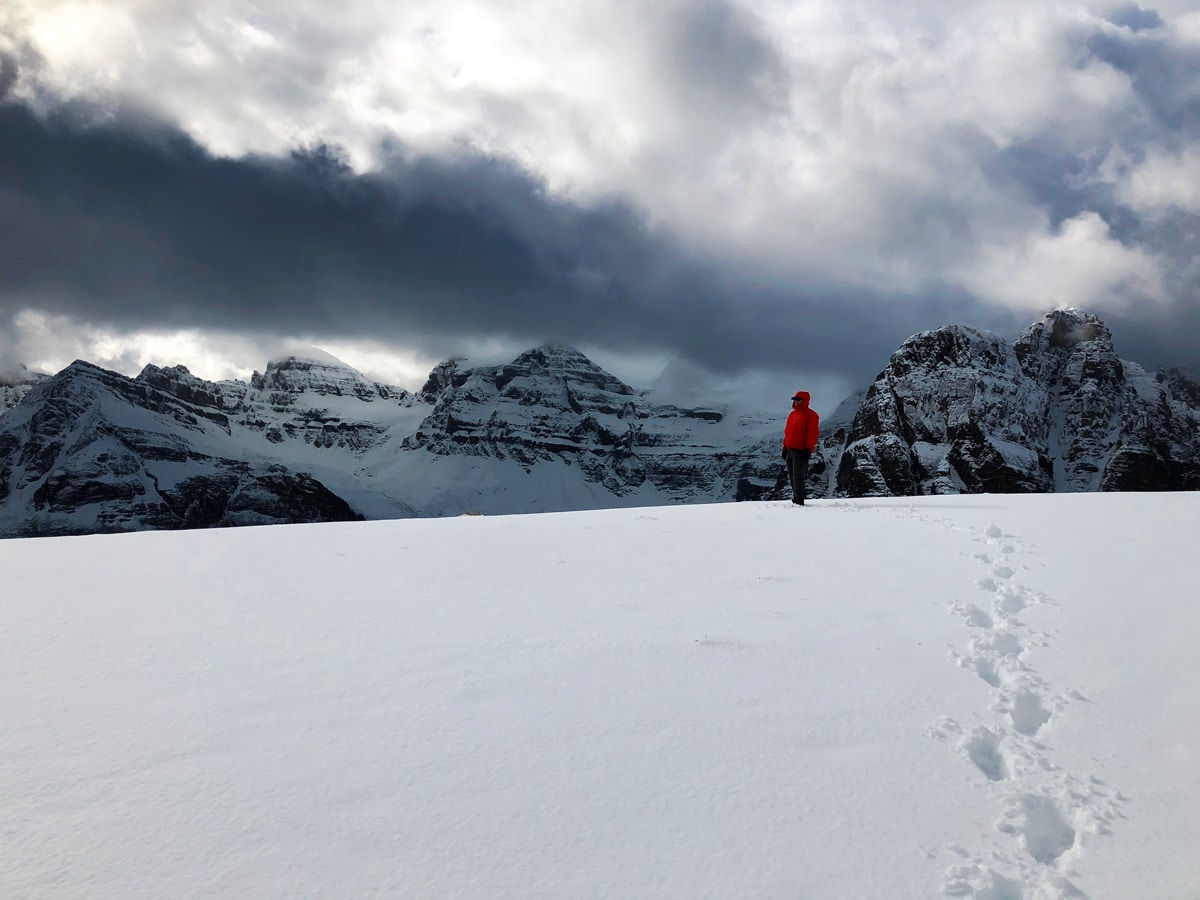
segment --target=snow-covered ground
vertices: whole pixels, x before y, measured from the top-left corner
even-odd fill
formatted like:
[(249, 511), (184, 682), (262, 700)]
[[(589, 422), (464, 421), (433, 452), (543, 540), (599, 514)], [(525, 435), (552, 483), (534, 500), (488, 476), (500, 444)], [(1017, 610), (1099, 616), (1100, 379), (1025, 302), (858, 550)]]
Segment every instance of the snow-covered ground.
[(1200, 898), (1200, 561), (1200, 494), (1004, 496), (740, 504), (0, 541), (0, 897), (344, 897), (979, 898)]

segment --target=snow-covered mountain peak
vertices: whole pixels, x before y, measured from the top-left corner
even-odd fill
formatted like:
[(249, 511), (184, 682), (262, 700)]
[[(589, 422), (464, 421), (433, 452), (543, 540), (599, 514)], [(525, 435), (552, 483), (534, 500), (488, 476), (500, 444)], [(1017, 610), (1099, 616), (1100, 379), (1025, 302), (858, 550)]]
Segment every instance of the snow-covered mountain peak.
[(196, 378), (181, 366), (165, 369), (149, 366), (135, 380), (79, 360), (33, 388), (20, 405), (0, 417), (0, 535), (57, 534), (171, 528), (357, 518), (347, 503), (308, 475), (245, 453), (217, 386)]
[[(447, 485), (446, 496), (481, 496), (472, 482), (510, 472), (522, 480), (540, 469), (534, 508), (570, 508), (576, 504), (642, 496), (645, 502), (755, 495), (777, 483), (778, 447), (757, 444), (777, 423), (745, 422), (743, 416), (727, 422), (723, 411), (711, 408), (690, 409), (656, 405), (573, 347), (550, 344), (524, 352), (507, 364), (463, 370), (454, 359), (436, 367), (422, 396), (437, 399), (432, 411), (401, 447), (406, 451), (422, 451), (429, 456), (464, 460), (439, 471), (470, 472), (471, 483)], [(507, 503), (511, 485), (496, 481), (497, 501)], [(427, 510), (448, 501), (432, 497), (415, 505)]]
[(36, 396), (46, 399), (60, 398), (76, 406), (81, 405), (85, 406), (94, 399), (97, 390), (105, 390), (111, 388), (115, 381), (124, 377), (86, 361), (76, 359), (54, 376), (39, 383), (33, 392)]
[(451, 357), (440, 362), (432, 369), (426, 382), (418, 393), (419, 398), (430, 404), (436, 403), (443, 393), (449, 388), (461, 386), (466, 380), (468, 376), (463, 372), (460, 364), (466, 361), (466, 357)]
[(932, 330), (921, 332), (907, 339), (891, 358), (888, 368), (894, 376), (903, 376), (913, 372), (950, 368), (977, 368), (982, 365), (992, 369), (1004, 369), (1008, 367), (1011, 354), (1007, 343), (996, 335), (962, 325), (951, 325)]
[(1082, 344), (1096, 345), (1086, 349), (1103, 352), (1112, 352), (1112, 334), (1106, 325), (1094, 314), (1075, 308), (1059, 308), (1048, 313), (1041, 322), (1035, 323), (1024, 330), (1015, 345), (1019, 356), (1027, 356), (1035, 352), (1043, 352), (1049, 348), (1068, 352)]
[(220, 385), (209, 382), (192, 375), (186, 366), (180, 365), (162, 368), (152, 364), (147, 364), (134, 380), (152, 386), (184, 402), (219, 409), (224, 409), (236, 405), (236, 394), (233, 398)]
[(378, 392), (375, 386), (351, 366), (327, 354), (314, 353), (301, 355), (291, 355), (269, 362), (263, 374), (255, 372), (251, 380), (251, 387), (264, 391), (276, 391), (293, 394), (310, 392), (323, 395), (356, 396), (364, 400), (374, 399)]
[(1049, 340), (1052, 346), (1073, 346), (1082, 342), (1093, 341), (1111, 341), (1111, 330), (1094, 314), (1075, 308), (1061, 308), (1050, 312), (1043, 321), (1049, 327), (1050, 335)]
[(315, 346), (310, 346), (289, 354), (286, 358), (318, 363), (335, 368), (348, 369), (355, 372), (354, 367), (327, 351)]
[(1028, 449), (1001, 454), (994, 446), (1024, 448), (1037, 421), (1030, 418), (1028, 398), (1031, 390), (1010, 345), (999, 336), (963, 326), (948, 326), (914, 335), (901, 346), (868, 390), (845, 437), (846, 445), (837, 467), (837, 489), (853, 495), (874, 494), (940, 494), (964, 492), (1044, 490), (1047, 484), (1044, 461)]
[(80, 376), (89, 377), (94, 377), (98, 376), (102, 377), (111, 373), (107, 370), (93, 363), (80, 359), (76, 359), (62, 369), (56, 377), (63, 378), (71, 378)]
[(1094, 314), (1075, 308), (1056, 309), (1023, 331), (1012, 346), (997, 336), (957, 326), (921, 333), (906, 341), (869, 390), (855, 418), (838, 471), (837, 490), (851, 494), (1184, 489), (1197, 483), (1196, 401), (1187, 379), (1165, 373), (1151, 379), (1141, 368), (1118, 358), (1109, 328)]
[(539, 347), (522, 353), (508, 365), (501, 367), (500, 377), (511, 379), (520, 376), (538, 376), (549, 377), (587, 385), (600, 390), (627, 396), (635, 395), (634, 389), (600, 367), (578, 350), (570, 346), (558, 344), (544, 344)]

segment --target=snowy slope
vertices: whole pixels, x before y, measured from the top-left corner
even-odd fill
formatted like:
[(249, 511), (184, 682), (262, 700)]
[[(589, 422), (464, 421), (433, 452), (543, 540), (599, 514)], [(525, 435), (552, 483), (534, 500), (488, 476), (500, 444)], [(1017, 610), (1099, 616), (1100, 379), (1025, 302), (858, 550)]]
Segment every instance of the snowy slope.
[(463, 897), (1166, 898), (1200, 897), (1200, 666), (1194, 537), (1200, 527), (1200, 494), (977, 496), (821, 501), (801, 510), (778, 502), (0, 541), (0, 719), (7, 725), (0, 770), (6, 839), (0, 842), (0, 897)]

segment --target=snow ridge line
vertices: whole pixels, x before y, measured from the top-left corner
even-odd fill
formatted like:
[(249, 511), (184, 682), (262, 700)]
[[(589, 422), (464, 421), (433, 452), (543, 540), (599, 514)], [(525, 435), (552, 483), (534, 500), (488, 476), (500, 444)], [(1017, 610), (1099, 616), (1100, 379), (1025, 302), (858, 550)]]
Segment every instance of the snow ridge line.
[(1057, 602), (1019, 582), (1022, 556), (1036, 556), (1036, 550), (991, 522), (981, 533), (953, 522), (915, 515), (910, 507), (908, 516), (966, 532), (984, 548), (970, 555), (987, 570), (976, 582), (975, 602), (951, 601), (948, 611), (962, 618), (972, 633), (963, 652), (951, 648), (950, 657), (958, 666), (976, 675), (991, 695), (991, 721), (968, 728), (947, 716), (929, 735), (950, 743), (983, 778), (990, 802), (1002, 809), (990, 841), (973, 851), (954, 843), (945, 849), (959, 858), (947, 871), (942, 894), (984, 900), (1063, 900), (1087, 896), (1069, 879), (1080, 876), (1075, 866), (1099, 837), (1111, 833), (1108, 825), (1121, 816), (1120, 805), (1126, 799), (1094, 776), (1068, 772), (1058, 765), (1043, 730), (1073, 702), (1091, 702), (1074, 689), (1056, 689), (1037, 673), (1029, 658), (1032, 648), (1051, 646), (1049, 634), (1030, 628), (1019, 616), (1028, 608)]

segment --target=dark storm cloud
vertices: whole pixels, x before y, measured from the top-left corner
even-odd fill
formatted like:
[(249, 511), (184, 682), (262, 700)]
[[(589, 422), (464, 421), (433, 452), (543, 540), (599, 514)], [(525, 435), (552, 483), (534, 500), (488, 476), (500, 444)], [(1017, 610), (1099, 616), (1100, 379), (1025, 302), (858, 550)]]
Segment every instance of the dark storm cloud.
[[(755, 298), (754, 302), (729, 309), (729, 304), (709, 310), (718, 317), (716, 327), (681, 331), (679, 345), (688, 357), (718, 371), (738, 370), (750, 363), (769, 363), (773, 367), (835, 372), (856, 385), (866, 386), (905, 339), (916, 332), (956, 322), (1011, 336), (1030, 323), (1003, 308), (982, 306), (973, 296), (951, 288), (935, 287), (917, 296), (903, 297), (834, 286), (808, 290), (799, 295), (780, 293)], [(753, 347), (753, 357), (747, 360), (743, 349)]]
[[(216, 159), (174, 128), (129, 116), (84, 128), (94, 112), (61, 110), (47, 120), (11, 103), (0, 107), (0, 309), (29, 305), (89, 322), (129, 329), (201, 327), (280, 335), (308, 333), (401, 340), (416, 335), (501, 335), (519, 340), (560, 339), (630, 351), (671, 349), (715, 371), (802, 365), (862, 378), (873, 374), (908, 333), (949, 321), (942, 302), (901, 302), (884, 317), (878, 313), (884, 297), (815, 282), (803, 288), (763, 285), (744, 290), (727, 274), (687, 257), (669, 237), (650, 229), (631, 208), (620, 203), (583, 207), (550, 199), (539, 181), (505, 163), (477, 157), (406, 162), (396, 153), (378, 174), (356, 175), (330, 150), (321, 148), (282, 159)], [(961, 312), (973, 306), (967, 297), (957, 299)]]
[(1100, 170), (1107, 155), (1073, 150), (1056, 141), (1054, 135), (1046, 134), (995, 151), (983, 160), (983, 170), (995, 183), (1023, 194), (1046, 213), (1052, 228), (1058, 229), (1064, 221), (1095, 211), (1107, 223), (1113, 236), (1127, 245), (1136, 244), (1142, 223), (1134, 212), (1117, 201), (1112, 185), (1101, 178)]
[(1143, 8), (1135, 4), (1127, 4), (1121, 6), (1109, 13), (1106, 17), (1107, 21), (1130, 29), (1134, 32), (1153, 29), (1163, 26), (1163, 21), (1156, 10)]
[(4, 101), (15, 84), (18, 76), (18, 66), (16, 60), (0, 50), (0, 102)]
[(1086, 38), (1086, 50), (1093, 56), (1129, 76), (1132, 86), (1145, 107), (1162, 129), (1178, 137), (1194, 139), (1200, 135), (1200, 46), (1171, 40), (1166, 33), (1157, 30), (1149, 33), (1131, 31), (1127, 33), (1095, 32)]
[(1137, 221), (1131, 240), (1140, 246), (1149, 247), (1170, 261), (1165, 278), (1170, 302), (1146, 304), (1137, 308), (1113, 311), (1103, 317), (1113, 331), (1117, 348), (1123, 357), (1154, 368), (1158, 366), (1184, 366), (1200, 376), (1200, 237), (1200, 215), (1173, 210), (1162, 215)]
[(406, 168), (397, 162), (387, 177), (356, 177), (330, 152), (320, 149), (284, 160), (214, 158), (183, 135), (155, 124), (122, 122), (88, 129), (75, 128), (62, 113), (44, 124), (20, 106), (0, 110), (1, 175), (6, 186), (0, 240), (5, 248), (4, 288), (7, 293), (74, 305), (64, 311), (86, 315), (90, 311), (126, 325), (147, 318), (163, 324), (239, 324), (256, 328), (285, 327), (292, 317), (313, 328), (352, 332), (361, 328), (348, 313), (373, 314), (391, 306), (401, 313), (418, 295), (441, 307), (449, 319), (462, 318), (454, 297), (471, 297), (486, 312), (488, 300), (548, 292), (554, 269), (485, 196), (504, 191), (505, 172), (479, 161), (446, 171), (424, 162)]

